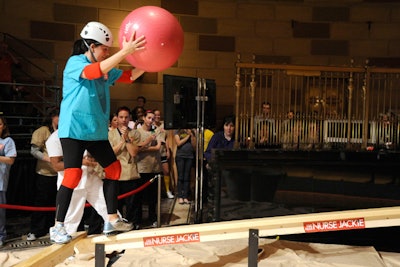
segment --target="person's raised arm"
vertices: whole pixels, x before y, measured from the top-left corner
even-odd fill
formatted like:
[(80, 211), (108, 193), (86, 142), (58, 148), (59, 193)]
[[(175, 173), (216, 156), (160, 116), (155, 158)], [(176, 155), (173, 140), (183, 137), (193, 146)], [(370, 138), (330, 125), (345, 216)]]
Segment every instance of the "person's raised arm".
[[(125, 57), (137, 51), (144, 50), (146, 41), (144, 36), (140, 36), (138, 39), (134, 39), (135, 34), (134, 32), (128, 41), (125, 36), (123, 40), (122, 47), (118, 52), (111, 56), (99, 62), (91, 63), (93, 64), (88, 65), (82, 73), (81, 77), (85, 79), (91, 79), (96, 78), (101, 74), (107, 74), (110, 70), (118, 65), (121, 61), (125, 59)], [(131, 70), (131, 80), (134, 80), (144, 73), (144, 71), (136, 68)]]
[(129, 153), (131, 157), (136, 157), (138, 153), (139, 149), (139, 148), (134, 140), (134, 138), (132, 137), (127, 137), (129, 138), (129, 142), (126, 143), (126, 146)]
[[(135, 31), (127, 41), (125, 36), (124, 36), (122, 44), (122, 48), (116, 53), (108, 58), (100, 62), (100, 68), (102, 72), (103, 73), (107, 73), (113, 68), (118, 65), (121, 61), (125, 59), (125, 57), (137, 51), (143, 50), (146, 47), (144, 46), (146, 42), (144, 36), (141, 36), (135, 39), (134, 40), (135, 35)], [(140, 70), (132, 69), (132, 73), (140, 72)]]
[(137, 79), (139, 77), (144, 73), (144, 71), (136, 68), (134, 68), (133, 70), (132, 68), (131, 75), (131, 80), (133, 81)]
[(190, 134), (188, 134), (183, 138), (181, 140), (179, 134), (175, 134), (174, 137), (177, 147), (179, 147), (186, 143), (190, 137)]

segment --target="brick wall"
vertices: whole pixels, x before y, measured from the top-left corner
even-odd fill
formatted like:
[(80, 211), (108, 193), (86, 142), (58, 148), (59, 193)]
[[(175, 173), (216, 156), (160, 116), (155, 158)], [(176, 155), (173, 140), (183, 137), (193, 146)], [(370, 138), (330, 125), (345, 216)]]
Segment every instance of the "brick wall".
[[(241, 53), (242, 61), (250, 61), (254, 53), (258, 62), (318, 65), (348, 65), (352, 58), (357, 65), (363, 65), (367, 58), (376, 65), (400, 66), (400, 5), (393, 1), (353, 0), (331, 1), (288, 0), (284, 1), (188, 0), (144, 0), (140, 1), (122, 0), (117, 1), (103, 0), (20, 0), (16, 1), (0, 0), (0, 31), (8, 33), (25, 41), (56, 60), (59, 64), (60, 77), (74, 40), (78, 38), (80, 30), (87, 21), (98, 20), (110, 27), (115, 37), (118, 35), (120, 23), (130, 11), (144, 5), (153, 5), (160, 6), (168, 10), (178, 18), (185, 32), (185, 40), (184, 51), (176, 64), (163, 72), (157, 73), (147, 73), (133, 85), (118, 85), (112, 91), (112, 108), (122, 105), (134, 106), (137, 95), (145, 95), (148, 99), (148, 107), (163, 108), (162, 84), (162, 73), (167, 74), (208, 78), (217, 80), (217, 116), (220, 118), (233, 111), (234, 97), (235, 62), (237, 53)], [(115, 40), (113, 51), (117, 49), (118, 44)], [(129, 67), (126, 62), (121, 67)]]

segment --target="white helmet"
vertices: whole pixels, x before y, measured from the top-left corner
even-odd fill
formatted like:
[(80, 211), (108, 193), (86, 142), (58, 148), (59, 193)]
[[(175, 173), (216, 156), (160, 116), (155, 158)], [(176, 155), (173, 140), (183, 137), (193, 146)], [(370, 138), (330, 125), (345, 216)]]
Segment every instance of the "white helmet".
[(92, 21), (94, 22), (92, 22), (87, 23), (87, 24), (82, 30), (80, 34), (80, 36), (84, 39), (91, 39), (96, 41), (104, 45), (111, 47), (113, 42), (113, 37), (111, 32), (108, 27), (101, 23)]

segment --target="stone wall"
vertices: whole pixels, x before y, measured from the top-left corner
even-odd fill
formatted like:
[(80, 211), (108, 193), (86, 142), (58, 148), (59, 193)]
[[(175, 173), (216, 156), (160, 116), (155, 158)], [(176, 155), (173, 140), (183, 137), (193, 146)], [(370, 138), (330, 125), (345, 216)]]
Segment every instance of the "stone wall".
[[(235, 71), (234, 64), (239, 52), (243, 61), (251, 61), (254, 54), (257, 62), (317, 65), (349, 65), (350, 59), (354, 59), (355, 65), (364, 65), (367, 58), (373, 64), (383, 66), (400, 66), (400, 5), (397, 1), (357, 0), (326, 1), (298, 0), (275, 1), (213, 0), (139, 0), (135, 1), (129, 0), (19, 0), (15, 1), (0, 0), (0, 31), (8, 33), (25, 41), (56, 60), (59, 64), (59, 77), (62, 77), (62, 70), (71, 50), (73, 42), (79, 35), (81, 29), (88, 21), (95, 20), (106, 24), (117, 37), (121, 21), (130, 11), (144, 5), (160, 6), (168, 10), (178, 18), (185, 32), (185, 40), (184, 51), (176, 64), (162, 73), (147, 73), (133, 85), (118, 85), (112, 91), (112, 108), (122, 105), (134, 106), (136, 97), (141, 94), (148, 98), (147, 108), (163, 108), (162, 74), (168, 74), (215, 79), (217, 84), (217, 119), (221, 118), (225, 115), (234, 111), (234, 89)], [(118, 44), (115, 40), (113, 51), (117, 49)], [(125, 68), (130, 66), (126, 63), (120, 66)]]

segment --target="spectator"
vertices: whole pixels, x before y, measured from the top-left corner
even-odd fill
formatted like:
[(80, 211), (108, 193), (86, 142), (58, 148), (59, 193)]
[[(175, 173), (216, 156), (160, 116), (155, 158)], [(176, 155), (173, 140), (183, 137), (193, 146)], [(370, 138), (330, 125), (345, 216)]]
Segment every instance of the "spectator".
[[(8, 186), (10, 170), (11, 166), (14, 162), (17, 155), (16, 148), (15, 144), (13, 140), (10, 136), (9, 129), (5, 117), (0, 116), (0, 204), (6, 204), (6, 194)], [(0, 247), (3, 246), (5, 240), (7, 236), (6, 227), (6, 209), (1, 208), (0, 211)]]
[(143, 123), (143, 117), (145, 112), (144, 108), (140, 107), (137, 107), (134, 113), (134, 115), (132, 118), (132, 122), (131, 120), (128, 124), (128, 127), (132, 129), (137, 129), (141, 127)]
[(205, 152), (204, 156), (208, 163), (210, 162), (212, 154), (212, 150), (215, 149), (233, 149), (234, 141), (235, 121), (235, 117), (233, 116), (228, 116), (224, 118), (223, 125), (223, 130), (221, 131), (216, 132), (212, 137)]
[(203, 152), (205, 152), (211, 139), (214, 134), (214, 133), (211, 129), (205, 128), (204, 131), (204, 145)]
[(264, 121), (270, 118), (271, 116), (271, 103), (269, 102), (265, 102), (265, 100), (262, 104), (261, 109), (261, 114), (257, 115), (255, 118), (256, 122), (263, 121)]
[(178, 181), (177, 187), (178, 201), (179, 204), (190, 204), (189, 196), (190, 194), (190, 177), (191, 169), (193, 165), (194, 155), (195, 157), (196, 137), (194, 131), (190, 129), (181, 129), (175, 131), (174, 137), (177, 147), (175, 158), (176, 163), (177, 167)]
[[(136, 158), (138, 151), (137, 140), (134, 139), (134, 130), (130, 129), (128, 126), (130, 111), (128, 107), (123, 106), (118, 108), (116, 113), (118, 118), (118, 127), (109, 132), (108, 137), (114, 152), (118, 160), (120, 161), (122, 169), (121, 175), (119, 181), (119, 195), (127, 193), (136, 189), (140, 186), (140, 176), (138, 172)], [(141, 221), (141, 201), (138, 201), (138, 196), (135, 194), (120, 200), (118, 206), (120, 211), (125, 211), (124, 218), (125, 218), (134, 225), (134, 229), (139, 229)]]
[(272, 118), (271, 109), (271, 104), (268, 102), (263, 102), (262, 105), (262, 109), (261, 114), (255, 116), (254, 121), (255, 132), (256, 142), (257, 147), (267, 147), (273, 144), (275, 135), (275, 122)]
[[(233, 149), (234, 145), (235, 117), (233, 116), (226, 116), (223, 121), (223, 129), (215, 133), (212, 137), (204, 154), (206, 162), (206, 170), (210, 170), (211, 166), (209, 165), (212, 159), (212, 150), (217, 149)], [(230, 175), (226, 172), (222, 172), (221, 185), (226, 187), (226, 175)], [(203, 191), (203, 199), (207, 199), (208, 188)], [(207, 185), (208, 181), (202, 182)], [(208, 172), (206, 177), (208, 177)]]
[(296, 118), (293, 110), (290, 110), (287, 114), (287, 119), (284, 120), (282, 124), (282, 142), (283, 140), (282, 148), (286, 150), (294, 150), (299, 149), (300, 142), (301, 140), (302, 128), (302, 124), (298, 115)]
[(170, 152), (171, 152), (169, 143), (167, 139), (167, 132), (164, 128), (164, 123), (161, 119), (161, 111), (155, 108), (154, 113), (155, 117), (154, 118), (154, 125), (156, 128), (157, 135), (161, 136), (160, 137), (161, 143), (161, 160), (163, 175), (163, 179), (164, 183), (165, 191), (166, 194), (169, 199), (173, 199), (174, 197), (170, 189), (171, 185), (170, 173), (169, 168)]
[[(59, 111), (56, 107), (50, 111), (46, 119), (45, 124), (33, 132), (31, 142), (31, 154), (37, 159), (36, 168), (34, 196), (34, 206), (39, 207), (54, 207), (57, 193), (57, 172), (52, 168), (45, 143), (51, 134), (58, 128), (59, 116)], [(34, 211), (31, 216), (30, 231), (27, 236), (27, 241), (33, 241), (40, 237), (45, 236), (48, 232), (49, 227), (53, 226), (55, 213), (52, 211)]]
[[(209, 174), (207, 170), (207, 161), (205, 157), (203, 159), (203, 172), (202, 191), (202, 201), (204, 204), (208, 202), (208, 188), (209, 178)], [(204, 130), (204, 135), (203, 154), (207, 149), (208, 145), (211, 139), (214, 134), (214, 131), (210, 129), (206, 128)]]
[(145, 109), (146, 99), (144, 96), (138, 96), (137, 99), (137, 107), (143, 107), (141, 108)]
[[(161, 172), (161, 154), (160, 156), (161, 141), (154, 130), (153, 126), (154, 116), (153, 111), (149, 110), (145, 112), (142, 127), (137, 129), (135, 132), (139, 141), (138, 145), (139, 149), (137, 159), (138, 170), (143, 183), (149, 181)], [(146, 189), (141, 192), (141, 196), (147, 201), (149, 214), (148, 217), (153, 227), (159, 226), (158, 225), (156, 210), (157, 202), (157, 194), (158, 190), (157, 183), (151, 183)]]
[(118, 127), (118, 118), (117, 114), (114, 113), (111, 115), (110, 116), (109, 131)]
[(131, 116), (133, 121), (136, 121), (138, 119), (137, 115), (139, 111), (137, 110), (140, 109), (144, 112), (142, 112), (143, 114), (146, 109), (145, 110), (146, 98), (143, 96), (138, 96), (136, 100), (137, 102), (136, 106), (131, 110)]

